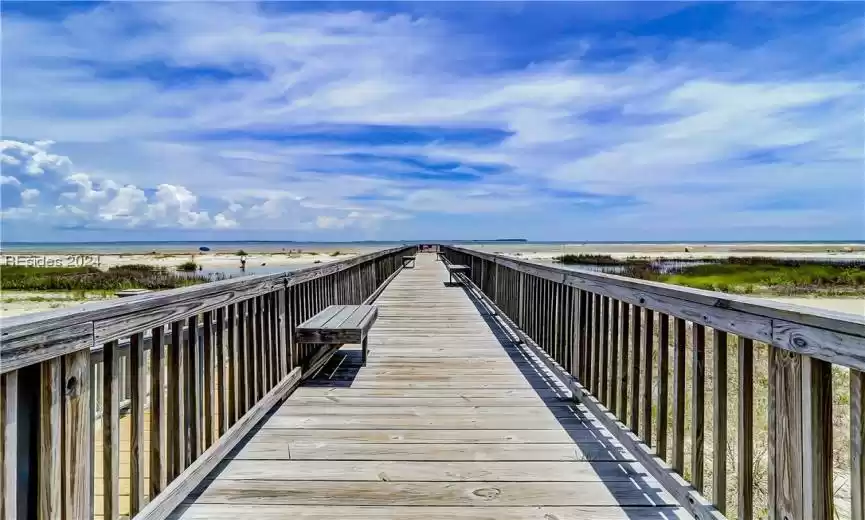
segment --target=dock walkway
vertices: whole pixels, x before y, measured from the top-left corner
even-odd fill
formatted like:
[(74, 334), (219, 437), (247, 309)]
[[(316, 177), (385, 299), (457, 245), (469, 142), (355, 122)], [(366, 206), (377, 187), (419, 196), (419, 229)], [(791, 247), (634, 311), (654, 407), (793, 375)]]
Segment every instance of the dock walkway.
[(264, 421), (175, 512), (173, 518), (251, 520), (290, 519), (539, 519), (543, 520), (689, 518), (673, 499), (582, 405), (576, 405), (540, 362), (512, 341), (508, 333), (461, 286), (449, 286), (446, 268), (431, 255), (418, 255), (416, 268), (402, 270), (378, 298), (379, 318), (369, 336), (370, 357), (367, 366), (361, 368), (359, 347), (342, 348), (317, 375), (299, 388)]

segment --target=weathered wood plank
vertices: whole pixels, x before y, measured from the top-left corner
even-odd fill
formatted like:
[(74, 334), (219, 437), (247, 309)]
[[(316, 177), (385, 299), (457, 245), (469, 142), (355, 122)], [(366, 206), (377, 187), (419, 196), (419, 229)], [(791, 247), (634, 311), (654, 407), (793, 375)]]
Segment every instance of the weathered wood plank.
[(631, 372), (630, 405), (630, 412), (628, 425), (634, 433), (639, 437), (641, 431), (639, 422), (640, 412), (640, 394), (641, 388), (640, 384), (641, 354), (641, 314), (642, 308), (634, 305), (631, 316), (631, 364), (630, 368)]
[(657, 416), (658, 416), (657, 431), (657, 452), (660, 457), (666, 461), (668, 460), (667, 448), (668, 432), (669, 418), (668, 420), (669, 401), (669, 317), (665, 314), (659, 312), (658, 317), (659, 330), (658, 331), (658, 364), (659, 380)]
[(646, 470), (637, 464), (624, 462), (550, 461), (526, 461), (518, 462), (487, 460), (479, 461), (445, 461), (353, 460), (239, 460), (230, 461), (215, 478), (222, 480), (250, 480), (263, 479), (293, 481), (381, 481), (398, 482), (402, 481), (445, 482), (459, 481), (558, 482), (627, 481), (648, 477)]
[(705, 326), (694, 323), (692, 330), (692, 369), (693, 391), (691, 415), (691, 482), (701, 494), (704, 488), (704, 443), (705, 421)]
[(131, 420), (130, 430), (131, 435), (129, 448), (130, 452), (129, 516), (134, 516), (145, 504), (147, 497), (147, 491), (145, 487), (145, 416), (144, 412), (146, 395), (147, 371), (144, 349), (144, 334), (140, 332), (131, 335), (130, 352), (130, 367), (129, 376), (131, 380), (131, 408), (130, 412)]
[(300, 369), (295, 369), (265, 396), (255, 404), (254, 408), (241, 418), (216, 442), (199, 457), (187, 468), (182, 476), (173, 482), (157, 497), (146, 506), (137, 518), (144, 520), (161, 520), (169, 517), (172, 512), (207, 476), (240, 441), (261, 419), (270, 408), (294, 388), (300, 382)]
[(713, 334), (713, 366), (712, 370), (713, 392), (713, 458), (712, 481), (712, 499), (716, 506), (722, 514), (726, 514), (726, 501), (727, 473), (726, 468), (727, 446), (727, 383), (728, 379), (727, 362), (727, 349), (728, 337), (726, 332), (716, 330)]
[(114, 519), (119, 517), (119, 460), (120, 456), (119, 443), (119, 386), (120, 358), (117, 349), (117, 341), (106, 343), (103, 349), (102, 412), (102, 457), (103, 477), (102, 481), (103, 497), (103, 516), (107, 519)]
[(643, 346), (643, 350), (642, 399), (642, 426), (643, 438), (647, 446), (652, 447), (652, 409), (653, 393), (652, 395), (653, 381), (654, 329), (654, 314), (652, 310), (648, 308), (644, 310)]
[(211, 445), (214, 439), (214, 416), (216, 396), (214, 381), (215, 371), (222, 371), (222, 365), (215, 365), (215, 352), (220, 346), (214, 346), (213, 313), (209, 311), (203, 314), (203, 377), (202, 403), (203, 425), (203, 450)]
[(39, 519), (62, 519), (62, 419), (63, 397), (62, 358), (55, 358), (44, 362), (40, 366), (41, 377), (40, 392), (39, 442), (38, 515)]
[(851, 479), (851, 518), (865, 518), (865, 373), (851, 369), (850, 376), (850, 392), (851, 420), (850, 435)]
[(273, 480), (214, 480), (194, 501), (199, 504), (215, 503), (301, 505), (325, 505), (337, 503), (348, 506), (389, 505), (393, 506), (456, 505), (470, 506), (475, 505), (588, 505), (629, 506), (674, 505), (674, 501), (658, 484), (645, 483), (643, 490), (628, 482), (585, 482), (576, 487), (573, 483), (545, 482), (402, 482), (287, 481)]
[(802, 518), (804, 508), (803, 503), (802, 442), (802, 359), (800, 355), (770, 346), (769, 351), (769, 394), (768, 407), (769, 429), (768, 433), (769, 453), (769, 518)]
[(19, 506), (18, 501), (18, 425), (19, 375), (18, 371), (12, 371), (0, 375), (0, 385), (3, 391), (0, 399), (2, 427), (0, 443), (2, 447), (2, 485), (0, 489), (0, 508), (3, 514), (3, 520), (12, 520), (17, 519)]
[(814, 358), (802, 357), (802, 440), (803, 502), (804, 513), (808, 518), (832, 520), (834, 512), (833, 498), (834, 492), (833, 483), (832, 380), (831, 364)]
[(235, 457), (235, 460), (361, 460), (424, 461), (603, 461), (630, 461), (634, 458), (620, 446), (606, 441), (583, 441), (578, 444), (572, 442), (565, 444), (461, 444), (457, 443), (437, 444), (383, 443), (385, 444), (314, 441), (276, 442), (264, 442), (253, 439), (244, 446)]
[(753, 341), (749, 339), (740, 337), (738, 341), (739, 396), (738, 421), (738, 440), (737, 444), (738, 458), (738, 478), (737, 482), (738, 494), (738, 519), (743, 520), (753, 520), (753, 497), (754, 483), (753, 466), (754, 454), (753, 450), (754, 440), (753, 404), (754, 394)]
[(674, 318), (674, 369), (673, 392), (673, 408), (672, 453), (671, 466), (679, 475), (684, 475), (684, 449), (685, 427), (685, 384), (686, 352), (686, 324), (683, 319)]
[(584, 520), (588, 518), (595, 520), (643, 520), (663, 518), (670, 520), (684, 520), (693, 518), (681, 508), (671, 507), (554, 506), (512, 506), (508, 507), (475, 505), (471, 507), (449, 506), (365, 506), (361, 508), (353, 506), (312, 506), (258, 505), (254, 508), (241, 504), (192, 504), (184, 509), (176, 518), (180, 520), (287, 520), (292, 519), (315, 520), (333, 520), (350, 518), (354, 520), (427, 520), (436, 518), (454, 520)]
[[(153, 342), (149, 352), (151, 381), (150, 392), (150, 411), (149, 415), (150, 423), (150, 480), (150, 486), (149, 493), (151, 497), (155, 496), (167, 485), (166, 476), (166, 471), (170, 464), (170, 454), (165, 448), (167, 441), (168, 422), (162, 417), (170, 405), (166, 403), (166, 385), (165, 348), (163, 344), (163, 326), (152, 329)], [(169, 401), (172, 396), (169, 392)]]
[(66, 518), (91, 518), (93, 513), (93, 418), (92, 399), (91, 358), (89, 350), (83, 350), (64, 356), (64, 366), (65, 390), (63, 404), (63, 457), (65, 465), (63, 471), (63, 513)]

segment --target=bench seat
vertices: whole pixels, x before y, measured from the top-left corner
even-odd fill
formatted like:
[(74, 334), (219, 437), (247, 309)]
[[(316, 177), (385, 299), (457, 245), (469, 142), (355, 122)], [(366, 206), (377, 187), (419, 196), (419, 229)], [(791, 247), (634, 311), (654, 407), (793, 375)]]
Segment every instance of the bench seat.
[(379, 315), (377, 307), (372, 305), (331, 305), (295, 328), (295, 338), (298, 343), (313, 344), (361, 344), (363, 365), (365, 365), (367, 356), (367, 334)]
[(469, 266), (456, 264), (447, 264), (446, 267), (448, 270), (450, 278), (450, 282), (453, 283), (455, 273), (469, 273), (471, 269)]
[(415, 265), (416, 260), (416, 256), (412, 255), (409, 256), (403, 256), (402, 259), (402, 265), (405, 269), (406, 268), (410, 266), (407, 264), (411, 264), (412, 269)]

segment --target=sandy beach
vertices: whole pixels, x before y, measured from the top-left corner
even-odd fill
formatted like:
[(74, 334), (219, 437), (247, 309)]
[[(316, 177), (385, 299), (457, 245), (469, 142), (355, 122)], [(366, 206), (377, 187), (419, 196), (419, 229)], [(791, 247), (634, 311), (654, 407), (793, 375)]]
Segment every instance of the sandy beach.
[(635, 257), (641, 258), (708, 259), (724, 258), (732, 256), (743, 257), (758, 257), (824, 259), (850, 259), (865, 260), (865, 245), (853, 243), (848, 244), (828, 243), (791, 244), (773, 243), (716, 244), (684, 243), (673, 244), (636, 244), (630, 243), (614, 244), (583, 243), (555, 244), (512, 243), (469, 244), (464, 247), (492, 253), (518, 257), (528, 260), (548, 260), (564, 254), (584, 254), (607, 255), (620, 259)]
[[(69, 252), (54, 250), (50, 252), (3, 252), (3, 265), (27, 265), (34, 262), (59, 266), (92, 265), (101, 269), (130, 264), (142, 264), (165, 267), (171, 269), (191, 260), (200, 266), (203, 274), (219, 273), (234, 276), (292, 270), (345, 259), (384, 248), (389, 245), (335, 245), (321, 244), (313, 248), (299, 249), (265, 247), (247, 248), (246, 271), (242, 273), (236, 247), (230, 251), (224, 248), (209, 252), (187, 251), (171, 246), (148, 252), (125, 252), (121, 250), (110, 253), (81, 253), (70, 247)], [(705, 258), (723, 258), (731, 256), (756, 256), (832, 260), (844, 259), (865, 260), (865, 244), (782, 244), (778, 243), (756, 244), (702, 244), (692, 243), (670, 244), (599, 244), (583, 243), (561, 244), (527, 243), (466, 243), (463, 247), (549, 264), (553, 258), (563, 254), (601, 254), (623, 259), (627, 257), (696, 259)], [(96, 293), (33, 292), (5, 291), (1, 297), (0, 315), (5, 316), (36, 312), (77, 305), (87, 301), (111, 298), (112, 294)], [(773, 300), (861, 315), (865, 312), (865, 298), (814, 298), (802, 297), (790, 298), (772, 297)]]

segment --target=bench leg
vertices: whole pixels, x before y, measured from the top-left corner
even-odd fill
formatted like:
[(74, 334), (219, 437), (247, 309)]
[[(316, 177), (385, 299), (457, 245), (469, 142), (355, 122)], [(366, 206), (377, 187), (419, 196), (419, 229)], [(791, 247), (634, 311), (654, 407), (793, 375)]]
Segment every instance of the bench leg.
[(366, 366), (367, 361), (368, 349), (368, 341), (367, 337), (364, 337), (362, 341), (362, 366)]

